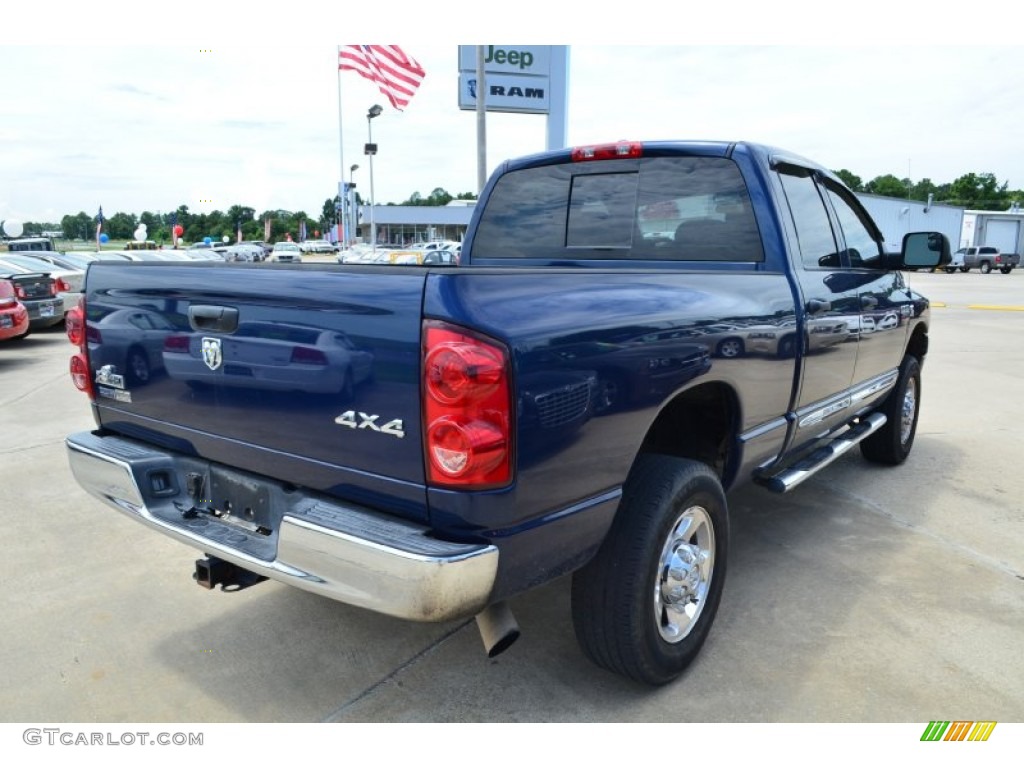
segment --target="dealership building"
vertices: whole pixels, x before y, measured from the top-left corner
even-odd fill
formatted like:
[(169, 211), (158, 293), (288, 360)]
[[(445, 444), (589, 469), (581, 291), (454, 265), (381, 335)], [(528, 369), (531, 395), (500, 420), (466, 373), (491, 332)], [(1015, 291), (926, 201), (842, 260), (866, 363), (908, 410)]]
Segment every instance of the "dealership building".
[[(938, 231), (946, 234), (953, 249), (970, 245), (994, 245), (1004, 252), (1021, 254), (1024, 213), (1015, 206), (1008, 211), (976, 211), (943, 204), (859, 194), (858, 198), (878, 225), (884, 236), (887, 250), (898, 251), (905, 233), (921, 231)], [(474, 210), (475, 201), (457, 200), (446, 206), (374, 206), (373, 219), (378, 231), (378, 243), (400, 245), (433, 240), (462, 241)], [(370, 241), (369, 223), (371, 219), (370, 206), (360, 206), (357, 234), (365, 243)]]

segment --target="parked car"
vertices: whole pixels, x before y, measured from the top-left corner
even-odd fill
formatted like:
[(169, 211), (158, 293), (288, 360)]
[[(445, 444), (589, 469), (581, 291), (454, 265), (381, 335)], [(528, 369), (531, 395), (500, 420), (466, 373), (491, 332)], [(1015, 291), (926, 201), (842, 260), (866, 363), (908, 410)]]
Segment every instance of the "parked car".
[(62, 300), (58, 297), (57, 282), (54, 278), (43, 272), (29, 273), (22, 270), (11, 270), (0, 264), (0, 280), (6, 280), (12, 284), (15, 296), (24, 306), (28, 313), (30, 330), (35, 330), (50, 327), (60, 323), (64, 320)]
[(303, 253), (320, 254), (332, 254), (337, 252), (336, 247), (328, 241), (319, 239), (307, 240), (300, 244), (300, 248)]
[(242, 244), (247, 245), (252, 245), (258, 247), (261, 251), (261, 255), (257, 261), (265, 261), (270, 255), (273, 247), (263, 241), (242, 241)]
[(25, 306), (17, 298), (13, 284), (8, 280), (0, 279), (0, 341), (20, 340), (29, 335), (30, 327), (28, 312)]
[(85, 271), (81, 269), (70, 269), (57, 266), (46, 260), (38, 258), (33, 253), (26, 253), (0, 254), (0, 269), (10, 268), (17, 269), (30, 273), (40, 272), (48, 274), (56, 280), (58, 295), (63, 303), (62, 316), (76, 306), (81, 295), (84, 283)]
[(425, 265), (438, 265), (442, 264), (449, 265), (458, 265), (459, 261), (459, 256), (454, 250), (448, 249), (435, 249), (427, 252), (424, 257), (422, 263)]
[(99, 253), (77, 252), (58, 252), (36, 251), (31, 254), (35, 258), (41, 259), (58, 267), (70, 269), (76, 269), (85, 272), (90, 264), (101, 259)]
[(302, 261), (302, 253), (299, 245), (293, 242), (284, 241), (276, 243), (273, 247), (269, 261), (288, 263), (297, 263)]
[(225, 261), (232, 262), (243, 262), (252, 263), (260, 261), (262, 258), (263, 252), (261, 248), (251, 244), (237, 243), (218, 250)]
[(373, 354), (356, 347), (346, 334), (312, 327), (275, 322), (249, 322), (240, 324), (231, 337), (218, 341), (217, 354), (231, 363), (211, 366), (208, 333), (176, 333), (165, 337), (162, 353), (164, 367), (171, 378), (193, 383), (262, 390), (339, 394), (344, 399), (351, 398), (355, 387), (369, 379), (372, 372)]
[(163, 369), (163, 344), (168, 333), (175, 331), (174, 326), (159, 313), (141, 308), (131, 308), (90, 314), (88, 342), (93, 365), (107, 377), (120, 376), (127, 386), (140, 386), (150, 382), (154, 373)]

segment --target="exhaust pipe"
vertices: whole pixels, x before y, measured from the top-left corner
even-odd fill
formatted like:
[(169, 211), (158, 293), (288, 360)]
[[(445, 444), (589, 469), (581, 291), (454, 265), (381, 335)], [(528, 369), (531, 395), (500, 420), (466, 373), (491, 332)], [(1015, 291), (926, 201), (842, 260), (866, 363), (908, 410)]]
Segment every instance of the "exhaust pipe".
[(476, 616), (476, 623), (489, 658), (494, 658), (506, 650), (518, 639), (520, 632), (518, 625), (507, 603), (501, 602), (489, 606)]

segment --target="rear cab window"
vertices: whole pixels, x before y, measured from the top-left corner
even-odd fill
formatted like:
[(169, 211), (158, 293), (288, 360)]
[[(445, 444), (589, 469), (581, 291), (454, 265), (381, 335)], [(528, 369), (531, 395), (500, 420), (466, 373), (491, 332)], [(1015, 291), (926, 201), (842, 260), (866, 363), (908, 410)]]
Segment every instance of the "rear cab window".
[(477, 254), (484, 259), (609, 260), (659, 260), (705, 262), (764, 262), (764, 252), (754, 213), (742, 174), (732, 159), (717, 157), (653, 157), (588, 164), (557, 164), (508, 172), (498, 180), (482, 213), (474, 240), (486, 244), (486, 252)]

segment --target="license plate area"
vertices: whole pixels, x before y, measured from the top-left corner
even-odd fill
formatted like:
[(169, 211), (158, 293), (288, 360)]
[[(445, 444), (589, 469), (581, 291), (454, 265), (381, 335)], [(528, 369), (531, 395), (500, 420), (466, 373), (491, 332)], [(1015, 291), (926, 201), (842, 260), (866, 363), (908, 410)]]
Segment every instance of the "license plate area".
[(208, 504), (214, 509), (222, 522), (232, 524), (258, 534), (268, 536), (277, 528), (278, 521), (273, 515), (268, 486), (264, 483), (256, 482), (243, 476), (220, 467), (211, 467), (210, 475)]

